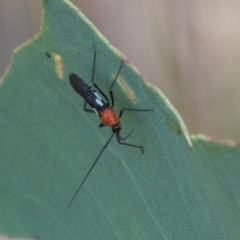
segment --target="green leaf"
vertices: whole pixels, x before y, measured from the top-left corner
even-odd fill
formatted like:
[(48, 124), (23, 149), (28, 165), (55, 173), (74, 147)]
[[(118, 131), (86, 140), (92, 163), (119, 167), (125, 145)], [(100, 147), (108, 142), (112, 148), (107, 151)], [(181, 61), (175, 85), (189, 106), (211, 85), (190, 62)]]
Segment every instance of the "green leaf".
[[(15, 51), (11, 65), (0, 86), (0, 195), (0, 232), (9, 236), (28, 237), (36, 237), (40, 239), (138, 239), (185, 239), (240, 239), (239, 221), (240, 199), (240, 154), (239, 145), (226, 142), (219, 143), (203, 136), (189, 136), (183, 122), (177, 112), (159, 90), (147, 83), (135, 67), (98, 32), (91, 22), (68, 1), (60, 0), (43, 0), (44, 12), (42, 27), (38, 36)], [(153, 108), (154, 112), (126, 112), (121, 119), (122, 127), (121, 135), (125, 136), (133, 129), (133, 133), (126, 142), (144, 146), (145, 154), (137, 149), (118, 144), (116, 138), (112, 140), (88, 178), (72, 205), (66, 212), (65, 209), (85, 175), (111, 134), (110, 127), (99, 128), (100, 119), (95, 114), (83, 112), (83, 100), (70, 86), (68, 78), (70, 73), (76, 73), (90, 85), (93, 61), (93, 44), (97, 52), (95, 80), (106, 94), (120, 66), (121, 59), (125, 60), (123, 69), (113, 89), (115, 100), (115, 109), (118, 113), (122, 107), (146, 109)]]

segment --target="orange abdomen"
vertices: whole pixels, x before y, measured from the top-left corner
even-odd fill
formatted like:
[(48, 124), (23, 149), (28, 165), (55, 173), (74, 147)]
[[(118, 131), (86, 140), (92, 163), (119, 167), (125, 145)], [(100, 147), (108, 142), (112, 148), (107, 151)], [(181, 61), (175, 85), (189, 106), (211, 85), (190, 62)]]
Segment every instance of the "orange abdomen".
[(115, 124), (119, 122), (119, 120), (117, 116), (116, 115), (115, 111), (111, 108), (110, 107), (100, 112), (100, 116), (101, 120), (104, 125), (107, 125), (112, 127)]

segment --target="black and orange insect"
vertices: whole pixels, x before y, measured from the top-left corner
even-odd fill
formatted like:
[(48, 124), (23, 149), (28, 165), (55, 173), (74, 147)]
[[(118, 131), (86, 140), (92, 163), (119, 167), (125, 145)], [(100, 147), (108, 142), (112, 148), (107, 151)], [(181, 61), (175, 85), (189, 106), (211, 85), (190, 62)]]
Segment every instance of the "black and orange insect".
[[(93, 65), (92, 74), (92, 84), (95, 89), (87, 85), (78, 75), (74, 73), (70, 74), (69, 78), (71, 85), (76, 92), (85, 100), (84, 105), (84, 110), (87, 112), (94, 112), (100, 117), (101, 121), (99, 127), (108, 126), (112, 127), (112, 135), (103, 147), (84, 178), (81, 183), (71, 200), (69, 204), (66, 209), (70, 207), (73, 201), (84, 183), (88, 176), (100, 157), (104, 150), (106, 148), (115, 134), (119, 144), (121, 144), (141, 149), (142, 153), (144, 153), (144, 150), (142, 146), (121, 142), (125, 140), (131, 135), (133, 131), (132, 131), (124, 138), (120, 136), (121, 125), (119, 120), (121, 117), (124, 111), (140, 112), (141, 111), (153, 111), (150, 109), (135, 109), (123, 108), (121, 109), (118, 118), (113, 108), (114, 104), (114, 99), (112, 89), (123, 66), (123, 61), (121, 61), (121, 64), (116, 76), (111, 85), (109, 91), (111, 99), (111, 105), (108, 97), (104, 93), (94, 81), (95, 70), (96, 56), (96, 51), (93, 45), (94, 53)], [(104, 102), (97, 92), (97, 91), (102, 95), (105, 100)], [(87, 104), (92, 108), (92, 109), (87, 108)]]

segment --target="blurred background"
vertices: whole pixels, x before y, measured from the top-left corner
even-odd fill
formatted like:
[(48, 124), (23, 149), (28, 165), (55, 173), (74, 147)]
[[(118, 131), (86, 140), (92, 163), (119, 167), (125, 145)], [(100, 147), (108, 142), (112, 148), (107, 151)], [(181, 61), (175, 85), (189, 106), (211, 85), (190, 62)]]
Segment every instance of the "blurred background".
[[(240, 140), (240, 93), (240, 1), (234, 0), (220, 0), (202, 1), (184, 0), (180, 1), (158, 0), (100, 0), (71, 0), (75, 5), (89, 18), (109, 41), (129, 58), (150, 82), (159, 87), (181, 115), (191, 135), (201, 133), (210, 136)], [(38, 31), (41, 22), (42, 6), (40, 0), (0, 0), (0, 76), (3, 74), (9, 62), (14, 48), (35, 35)]]

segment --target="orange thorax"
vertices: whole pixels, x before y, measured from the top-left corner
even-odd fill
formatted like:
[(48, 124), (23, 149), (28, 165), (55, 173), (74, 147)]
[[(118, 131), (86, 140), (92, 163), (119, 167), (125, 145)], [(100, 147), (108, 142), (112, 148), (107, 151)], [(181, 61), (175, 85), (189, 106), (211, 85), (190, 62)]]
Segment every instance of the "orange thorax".
[(100, 112), (100, 116), (101, 120), (104, 125), (107, 125), (112, 127), (115, 124), (119, 122), (119, 120), (117, 116), (116, 115), (115, 111), (110, 107), (106, 109), (104, 109), (104, 110)]

